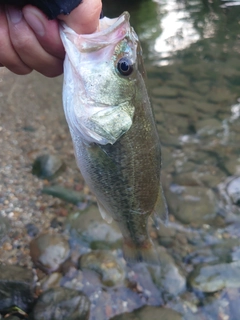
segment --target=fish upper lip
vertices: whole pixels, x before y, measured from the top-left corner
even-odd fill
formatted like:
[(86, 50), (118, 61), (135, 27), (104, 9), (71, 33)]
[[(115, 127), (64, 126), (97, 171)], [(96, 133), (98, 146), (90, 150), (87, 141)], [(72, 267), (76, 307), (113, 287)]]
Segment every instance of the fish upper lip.
[[(125, 11), (121, 16), (115, 19), (109, 19), (109, 21), (112, 20), (112, 24), (107, 26), (103, 29), (94, 33), (90, 34), (78, 35), (72, 30), (64, 23), (61, 23), (61, 26), (64, 32), (70, 41), (73, 42), (73, 37), (78, 36), (76, 45), (77, 45), (79, 51), (83, 53), (88, 52), (97, 51), (105, 47), (113, 44), (118, 42), (124, 38), (125, 38), (130, 29), (130, 25), (129, 21), (130, 17), (129, 13)], [(103, 25), (104, 23), (104, 17), (99, 23)], [(126, 26), (123, 25), (126, 24)]]

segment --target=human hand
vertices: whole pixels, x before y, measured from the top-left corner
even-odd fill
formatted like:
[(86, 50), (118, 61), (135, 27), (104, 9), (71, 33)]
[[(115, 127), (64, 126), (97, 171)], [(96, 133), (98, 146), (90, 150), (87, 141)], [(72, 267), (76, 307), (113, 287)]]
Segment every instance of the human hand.
[[(54, 77), (60, 75), (63, 70), (63, 63), (65, 52), (60, 37), (58, 24), (58, 20), (49, 20), (38, 8), (28, 5), (21, 10), (11, 6), (0, 6), (0, 65), (4, 66), (14, 73), (22, 75), (28, 74), (34, 69), (48, 77)], [(101, 0), (86, 0), (75, 9), (68, 15), (60, 15), (58, 18), (66, 23), (70, 27), (78, 33), (91, 33), (95, 31), (97, 27), (102, 6)]]

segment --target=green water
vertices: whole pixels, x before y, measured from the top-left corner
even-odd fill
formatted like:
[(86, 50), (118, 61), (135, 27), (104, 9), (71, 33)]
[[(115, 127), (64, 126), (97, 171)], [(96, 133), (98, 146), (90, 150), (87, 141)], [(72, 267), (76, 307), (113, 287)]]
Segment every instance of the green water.
[[(185, 319), (239, 319), (240, 265), (240, 242), (239, 238), (240, 214), (239, 205), (240, 179), (236, 179), (240, 174), (240, 86), (240, 1), (179, 1), (175, 0), (165, 1), (160, 0), (152, 1), (104, 1), (104, 13), (109, 16), (115, 16), (127, 9), (131, 14), (131, 21), (141, 40), (156, 119), (162, 145), (163, 159), (162, 180), (168, 203), (170, 214), (170, 222), (168, 231), (160, 231), (159, 241), (161, 245), (165, 246), (186, 277), (188, 289), (172, 301), (166, 300), (168, 306), (181, 312)], [(180, 240), (172, 235), (170, 230), (179, 229)]]

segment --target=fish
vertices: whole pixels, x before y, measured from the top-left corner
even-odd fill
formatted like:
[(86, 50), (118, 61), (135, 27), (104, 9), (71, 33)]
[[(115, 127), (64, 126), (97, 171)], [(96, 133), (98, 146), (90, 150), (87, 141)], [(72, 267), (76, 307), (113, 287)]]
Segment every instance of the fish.
[(148, 224), (150, 215), (156, 223), (167, 220), (167, 206), (161, 185), (160, 173), (161, 169), (161, 148), (152, 108), (146, 86), (146, 74), (143, 63), (142, 51), (138, 37), (130, 23), (130, 16), (128, 12), (124, 12), (120, 17), (113, 19), (105, 17), (99, 21), (99, 27), (95, 33), (86, 35), (79, 35), (62, 23), (60, 33), (66, 52), (66, 57), (64, 63), (63, 104), (66, 118), (72, 138), (77, 164), (87, 184), (97, 200), (99, 210), (102, 216), (107, 222), (116, 221), (123, 237), (123, 255), (127, 262), (143, 262), (158, 264), (159, 259), (148, 231)]

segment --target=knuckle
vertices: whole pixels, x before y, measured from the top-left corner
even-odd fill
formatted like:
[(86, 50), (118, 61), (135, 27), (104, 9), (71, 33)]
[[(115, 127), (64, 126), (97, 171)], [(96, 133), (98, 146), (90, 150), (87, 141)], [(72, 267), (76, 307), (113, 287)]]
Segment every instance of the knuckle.
[(29, 50), (31, 46), (31, 37), (30, 37), (26, 35), (20, 34), (22, 35), (12, 37), (11, 40), (13, 46), (17, 51), (21, 50), (22, 51), (29, 51)]

